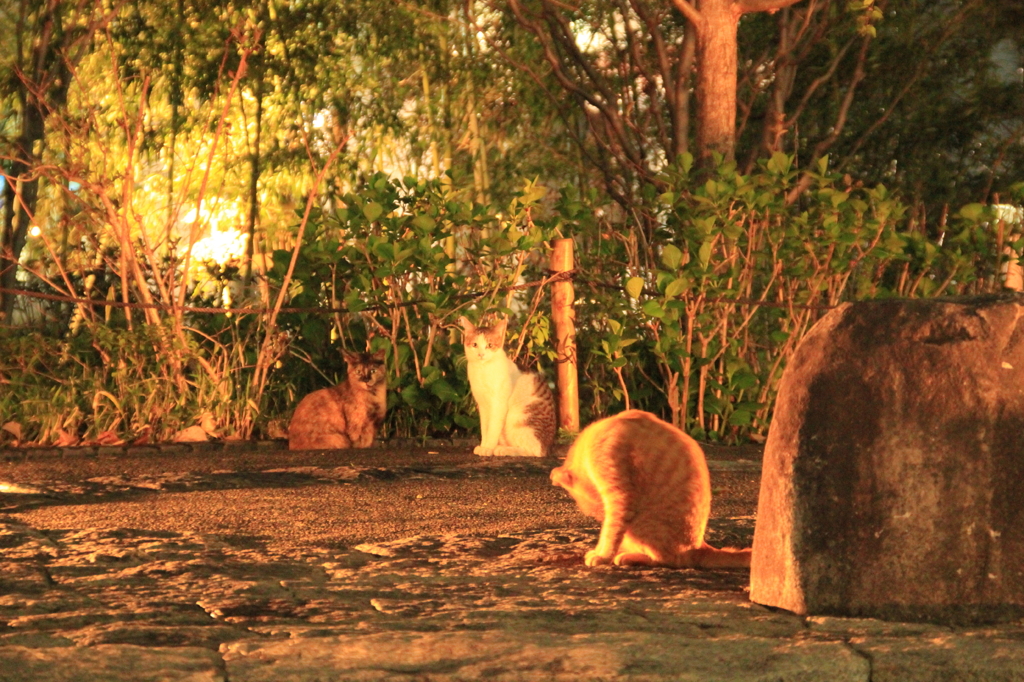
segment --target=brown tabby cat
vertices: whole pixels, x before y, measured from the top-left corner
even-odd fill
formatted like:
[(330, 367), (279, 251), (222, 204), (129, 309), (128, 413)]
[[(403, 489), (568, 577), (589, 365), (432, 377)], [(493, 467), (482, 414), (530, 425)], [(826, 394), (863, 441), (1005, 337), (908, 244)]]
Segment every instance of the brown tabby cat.
[(373, 354), (342, 351), (347, 365), (347, 376), (345, 382), (333, 387), (315, 391), (302, 398), (289, 423), (288, 436), (290, 450), (366, 448), (372, 445), (382, 423), (386, 409), (386, 377), (383, 350)]
[(564, 487), (574, 498), (582, 512), (603, 523), (597, 546), (585, 555), (585, 564), (591, 566), (612, 563), (616, 565), (656, 565), (680, 568), (717, 568), (750, 567), (751, 549), (716, 549), (703, 542), (711, 501), (710, 478), (704, 455), (696, 441), (678, 429), (649, 413), (638, 410), (630, 410), (594, 423), (582, 431), (570, 449), (564, 464), (551, 472), (552, 484)]

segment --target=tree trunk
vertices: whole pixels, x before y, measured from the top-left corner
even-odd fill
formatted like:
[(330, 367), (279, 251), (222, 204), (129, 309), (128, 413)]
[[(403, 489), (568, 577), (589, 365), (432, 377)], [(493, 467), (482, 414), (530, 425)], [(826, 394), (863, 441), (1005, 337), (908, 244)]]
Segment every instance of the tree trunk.
[(696, 141), (698, 162), (702, 165), (709, 165), (713, 153), (717, 152), (730, 161), (733, 157), (735, 144), (737, 73), (738, 48), (737, 43), (737, 29), (740, 13), (736, 4), (731, 0), (702, 0), (700, 4), (701, 23), (697, 27), (697, 72), (696, 95), (698, 111), (698, 121)]
[[(21, 180), (28, 177), (32, 166), (32, 152), (35, 142), (42, 139), (44, 126), (40, 104), (31, 96), (25, 104), (22, 123), (22, 132), (17, 145), (18, 158), (12, 165), (10, 177), (17, 182), (18, 187), (8, 186), (5, 196), (9, 202), (0, 244), (0, 288), (8, 290), (16, 288), (18, 263), (27, 239), (31, 215), (35, 210), (39, 178)], [(0, 292), (0, 319), (10, 325), (16, 296), (12, 294)]]
[[(60, 13), (61, 6), (57, 0), (50, 0), (45, 7), (38, 7), (37, 34), (32, 36), (24, 24), (19, 24), (18, 45), (32, 45), (29, 55), (18, 54), (20, 79), (15, 82), (22, 109), (21, 131), (16, 144), (16, 157), (11, 164), (9, 177), (18, 181), (18, 188), (7, 187), (6, 198), (9, 202), (0, 236), (0, 288), (15, 289), (18, 263), (28, 235), (30, 219), (35, 210), (39, 182), (38, 177), (31, 177), (31, 172), (37, 161), (36, 145), (44, 140), (46, 116), (52, 106), (61, 106), (65, 101), (71, 74), (62, 54), (64, 33)], [(14, 306), (14, 295), (0, 292), (0, 319), (9, 324)]]
[(727, 161), (734, 158), (736, 127), (736, 102), (738, 55), (737, 30), (740, 17), (746, 13), (766, 11), (773, 12), (794, 4), (801, 0), (671, 0), (675, 6), (697, 30), (697, 77), (696, 92), (698, 116), (696, 139), (698, 164), (706, 167), (711, 164), (714, 152), (720, 153)]
[(259, 204), (258, 185), (260, 177), (262, 120), (263, 116), (263, 80), (264, 76), (262, 68), (257, 70), (254, 89), (254, 96), (256, 100), (255, 129), (255, 138), (250, 160), (249, 212), (247, 222), (247, 232), (248, 236), (243, 265), (243, 285), (247, 291), (251, 283), (253, 264), (254, 246), (259, 218)]

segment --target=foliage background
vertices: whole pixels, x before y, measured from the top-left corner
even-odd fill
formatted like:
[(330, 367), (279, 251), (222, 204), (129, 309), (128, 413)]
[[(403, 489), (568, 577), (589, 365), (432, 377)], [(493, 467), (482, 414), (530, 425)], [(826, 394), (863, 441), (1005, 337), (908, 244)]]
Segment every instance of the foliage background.
[[(190, 425), (223, 438), (278, 437), (297, 399), (344, 376), (339, 349), (386, 348), (391, 379), (385, 436), (447, 436), (477, 429), (454, 319), (500, 313), (514, 318), (508, 346), (518, 361), (553, 376), (553, 342), (545, 280), (550, 239), (572, 236), (577, 248), (577, 323), (583, 422), (632, 406), (652, 410), (703, 438), (733, 441), (764, 436), (784, 361), (814, 320), (842, 301), (889, 296), (930, 296), (1000, 290), (1006, 265), (1020, 250), (1020, 216), (1024, 95), (1021, 8), (1011, 0), (949, 0), (893, 3), (809, 0), (777, 13), (748, 15), (741, 23), (737, 142), (734, 158), (694, 169), (689, 125), (670, 135), (665, 122), (689, 106), (688, 28), (672, 5), (649, 0), (522, 3), (561, 35), (556, 60), (544, 51), (546, 33), (529, 30), (503, 3), (174, 0), (124, 5), (95, 0), (5, 1), (0, 16), (13, 30), (0, 39), (0, 153), (5, 181), (0, 249), (0, 419), (7, 441), (61, 443), (166, 440)], [(658, 40), (672, 47), (673, 62), (658, 62)], [(599, 97), (607, 116), (596, 117), (588, 96)], [(680, 84), (676, 101), (665, 94), (671, 76)], [(13, 289), (72, 301), (12, 296)]]

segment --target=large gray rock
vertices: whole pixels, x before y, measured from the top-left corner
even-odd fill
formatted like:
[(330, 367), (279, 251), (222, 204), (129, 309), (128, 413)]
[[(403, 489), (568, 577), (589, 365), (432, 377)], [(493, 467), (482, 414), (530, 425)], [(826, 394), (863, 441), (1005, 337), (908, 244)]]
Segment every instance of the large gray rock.
[(1015, 617), (1024, 613), (1024, 314), (1024, 299), (1014, 294), (960, 299), (876, 301), (845, 305), (825, 316), (805, 337), (784, 374), (765, 451), (751, 573), (751, 600), (800, 613), (864, 616), (906, 620), (983, 621)]

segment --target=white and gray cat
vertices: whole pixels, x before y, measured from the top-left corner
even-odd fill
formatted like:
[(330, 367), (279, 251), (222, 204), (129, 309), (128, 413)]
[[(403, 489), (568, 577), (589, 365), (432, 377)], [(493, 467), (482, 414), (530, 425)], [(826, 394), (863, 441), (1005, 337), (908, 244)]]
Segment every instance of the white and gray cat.
[(544, 379), (538, 373), (521, 371), (506, 354), (503, 347), (508, 321), (502, 320), (490, 326), (477, 327), (464, 316), (458, 322), (462, 328), (470, 387), (481, 418), (481, 444), (474, 449), (475, 454), (483, 456), (524, 456), (543, 457), (549, 454), (555, 438), (556, 424), (554, 398)]

